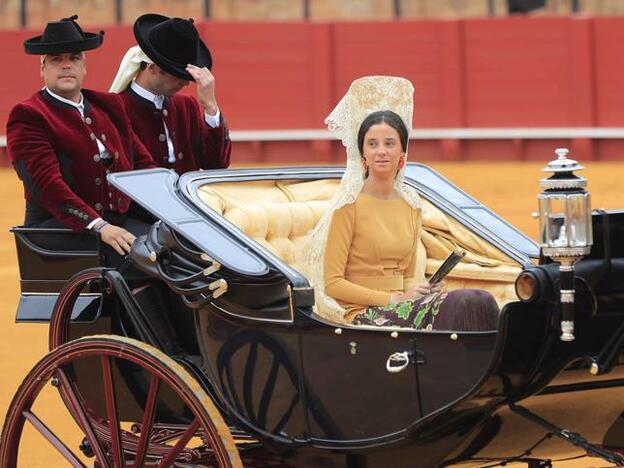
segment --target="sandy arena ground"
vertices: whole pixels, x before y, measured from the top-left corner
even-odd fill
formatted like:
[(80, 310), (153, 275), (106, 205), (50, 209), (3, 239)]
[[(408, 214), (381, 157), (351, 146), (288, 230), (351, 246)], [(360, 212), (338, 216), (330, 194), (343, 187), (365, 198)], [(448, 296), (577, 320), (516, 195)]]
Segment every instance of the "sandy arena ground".
[[(47, 352), (47, 335), (48, 329), (46, 325), (16, 325), (14, 319), (19, 289), (17, 263), (12, 235), (8, 231), (10, 227), (22, 223), (24, 206), (21, 183), (11, 169), (0, 169), (0, 263), (0, 304), (2, 312), (0, 319), (0, 374), (2, 381), (0, 388), (0, 415), (4, 418), (7, 407), (18, 385), (37, 360)], [(532, 237), (537, 237), (537, 221), (531, 218), (531, 213), (537, 209), (536, 196), (539, 190), (538, 181), (542, 176), (540, 170), (543, 164), (527, 163), (478, 163), (464, 164), (455, 163), (451, 164), (433, 164), (432, 166), (463, 189)], [(624, 163), (587, 163), (588, 169), (582, 174), (589, 178), (589, 189), (592, 194), (594, 207), (615, 208), (624, 208), (624, 192), (621, 178), (624, 173)], [(26, 448), (20, 455), (20, 465), (27, 468), (66, 466), (36, 433), (31, 430), (27, 432)], [(600, 460), (586, 458), (575, 462), (555, 463), (556, 467), (602, 467), (608, 465)], [(47, 398), (42, 404), (46, 422), (55, 420), (55, 409), (47, 409)], [(60, 431), (69, 431), (73, 449), (80, 440), (71, 428), (64, 427)], [(50, 395), (46, 397), (52, 399), (56, 395)], [(49, 408), (59, 408), (51, 404)]]

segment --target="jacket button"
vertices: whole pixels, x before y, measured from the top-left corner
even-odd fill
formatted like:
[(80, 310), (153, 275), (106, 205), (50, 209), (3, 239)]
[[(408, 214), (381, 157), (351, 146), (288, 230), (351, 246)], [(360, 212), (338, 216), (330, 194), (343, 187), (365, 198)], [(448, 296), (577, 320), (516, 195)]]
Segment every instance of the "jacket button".
[(101, 211), (103, 207), (101, 203), (100, 204), (99, 202), (95, 204), (95, 208), (97, 211)]
[(114, 153), (114, 159), (117, 160), (119, 159), (119, 154), (116, 150)]
[(92, 123), (92, 119), (90, 117), (86, 117), (85, 119), (85, 123), (89, 125), (93, 124)]
[(109, 198), (112, 198), (112, 192), (109, 192), (108, 195)]
[(184, 158), (184, 154), (181, 152), (179, 153), (178, 154), (178, 159), (182, 160)]
[(167, 117), (168, 115), (168, 111), (167, 109), (163, 109), (162, 113), (164, 117)]
[(158, 138), (160, 142), (164, 142), (166, 139), (166, 135), (164, 134), (159, 134)]
[(95, 185), (97, 186), (101, 185), (101, 178), (97, 177), (99, 178), (95, 178)]
[(81, 217), (82, 217), (82, 219), (86, 221), (87, 219), (88, 221), (89, 216), (85, 213), (83, 213)]
[(91, 140), (96, 140), (96, 136), (95, 133), (91, 132), (93, 133), (90, 133), (90, 136)]
[(107, 139), (105, 134), (104, 134), (101, 135), (101, 139), (104, 143)]
[(94, 162), (96, 162), (96, 163), (100, 161), (101, 157), (99, 154), (95, 154), (93, 157)]
[(109, 204), (109, 208), (112, 210), (114, 207), (114, 205), (113, 204)]

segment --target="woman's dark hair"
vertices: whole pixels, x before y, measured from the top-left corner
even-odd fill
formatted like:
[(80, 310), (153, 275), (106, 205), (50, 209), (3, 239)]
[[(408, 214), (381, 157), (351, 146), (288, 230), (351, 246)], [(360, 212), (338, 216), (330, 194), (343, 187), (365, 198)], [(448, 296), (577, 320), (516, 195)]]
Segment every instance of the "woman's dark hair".
[(372, 113), (366, 117), (359, 128), (357, 142), (360, 155), (363, 156), (363, 148), (365, 135), (372, 126), (377, 124), (384, 123), (395, 129), (398, 134), (403, 152), (407, 151), (408, 139), (408, 130), (399, 115), (392, 111), (386, 110), (384, 111), (377, 111)]

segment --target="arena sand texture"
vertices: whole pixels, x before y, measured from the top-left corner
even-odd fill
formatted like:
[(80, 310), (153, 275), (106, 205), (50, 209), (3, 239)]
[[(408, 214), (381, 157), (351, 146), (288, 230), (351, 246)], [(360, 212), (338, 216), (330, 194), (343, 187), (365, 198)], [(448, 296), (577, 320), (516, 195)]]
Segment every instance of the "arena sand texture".
[[(12, 170), (4, 168), (0, 170), (0, 265), (0, 302), (2, 313), (0, 317), (0, 378), (0, 414), (3, 419), (14, 392), (28, 371), (47, 351), (47, 337), (48, 327), (44, 325), (16, 325), (14, 320), (19, 288), (17, 263), (13, 239), (9, 227), (22, 223), (24, 206), (21, 184)], [(538, 183), (543, 174), (540, 170), (543, 164), (532, 163), (463, 163), (431, 164), (435, 169), (533, 238), (537, 235), (537, 221), (531, 218), (531, 213), (537, 209), (536, 196), (539, 190)], [(589, 189), (592, 194), (593, 206), (597, 208), (624, 208), (624, 192), (621, 178), (624, 173), (624, 163), (600, 163), (588, 162), (584, 174), (589, 180)], [(43, 467), (48, 468), (67, 466), (51, 447), (26, 423), (25, 439), (20, 454), (19, 466), (31, 468)], [(62, 419), (56, 416), (64, 411), (54, 390), (49, 385), (35, 410), (55, 430), (67, 435), (66, 440), (74, 450), (80, 441), (77, 431), (63, 414)], [(580, 460), (554, 463), (556, 467), (601, 467), (610, 465), (598, 459), (584, 458)], [(570, 456), (582, 453), (571, 448)]]

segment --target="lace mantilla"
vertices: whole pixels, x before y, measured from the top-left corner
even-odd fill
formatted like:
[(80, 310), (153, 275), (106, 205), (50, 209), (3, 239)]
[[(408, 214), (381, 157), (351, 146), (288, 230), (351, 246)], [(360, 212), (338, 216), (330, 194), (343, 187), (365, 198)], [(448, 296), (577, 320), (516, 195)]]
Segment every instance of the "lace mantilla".
[(142, 51), (138, 45), (130, 48), (124, 56), (121, 62), (117, 73), (109, 90), (112, 93), (120, 93), (124, 91), (136, 76), (139, 71), (141, 62), (153, 63), (151, 59)]
[[(324, 259), (328, 234), (334, 211), (347, 204), (354, 203), (361, 192), (364, 182), (365, 172), (357, 145), (357, 134), (364, 119), (373, 112), (383, 110), (391, 110), (399, 115), (409, 131), (412, 127), (414, 87), (409, 80), (400, 77), (382, 76), (362, 77), (354, 81), (345, 95), (325, 120), (329, 130), (345, 145), (347, 158), (346, 168), (339, 187), (333, 199), (331, 208), (323, 215), (315, 228), (311, 233), (302, 252), (303, 273), (307, 276), (315, 290), (316, 312), (325, 318), (338, 323), (344, 323), (344, 309), (333, 299), (324, 293)], [(417, 193), (404, 183), (404, 168), (398, 172), (395, 182), (395, 188), (402, 198), (411, 206), (417, 208), (421, 206), (420, 199)]]

